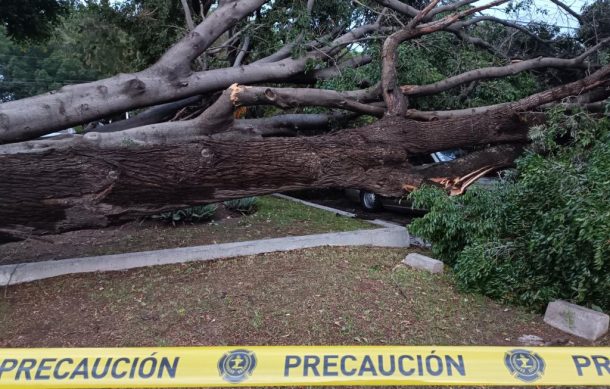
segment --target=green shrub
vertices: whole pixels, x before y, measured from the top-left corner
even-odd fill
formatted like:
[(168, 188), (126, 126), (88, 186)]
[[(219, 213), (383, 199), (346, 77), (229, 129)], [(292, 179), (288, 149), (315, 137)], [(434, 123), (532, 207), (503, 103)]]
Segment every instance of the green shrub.
[(223, 203), (226, 208), (232, 210), (240, 212), (244, 214), (251, 214), (257, 211), (258, 197), (248, 197), (246, 198), (236, 199), (232, 200), (228, 200)]
[(195, 206), (179, 210), (174, 210), (151, 216), (152, 219), (167, 221), (171, 221), (175, 225), (176, 222), (203, 222), (212, 219), (217, 208), (216, 204)]
[(412, 223), (410, 229), (413, 233), (431, 241), (434, 254), (453, 266), (457, 282), (463, 289), (480, 293), (499, 299), (540, 309), (550, 300), (560, 298), (583, 304), (610, 309), (610, 181), (610, 125), (607, 119), (595, 120), (582, 113), (568, 116), (560, 112), (552, 112), (549, 125), (532, 129), (533, 146), (518, 162), (515, 174), (490, 188), (473, 188), (461, 197), (450, 197), (437, 188), (425, 187), (411, 194), (416, 207), (424, 207), (431, 210), (426, 216)]

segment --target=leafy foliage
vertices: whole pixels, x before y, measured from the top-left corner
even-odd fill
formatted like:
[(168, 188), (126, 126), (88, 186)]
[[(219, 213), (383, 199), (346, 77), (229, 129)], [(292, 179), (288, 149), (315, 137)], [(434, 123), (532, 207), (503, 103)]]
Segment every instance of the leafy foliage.
[(556, 298), (568, 299), (577, 303), (595, 305), (606, 309), (610, 308), (610, 209), (607, 198), (610, 191), (610, 123), (608, 119), (596, 120), (582, 113), (569, 116), (555, 111), (548, 125), (533, 129), (534, 150), (518, 161), (516, 173), (489, 189), (474, 188), (461, 197), (449, 197), (442, 191), (429, 187), (422, 188), (412, 195), (415, 205), (431, 210), (427, 215), (410, 226), (412, 232), (432, 242), (434, 254), (454, 266), (455, 275), (462, 288), (500, 299), (537, 308)]
[[(53, 16), (53, 23), (30, 23), (34, 26), (45, 26), (45, 42), (38, 42), (32, 39), (16, 41), (10, 24), (0, 25), (0, 101), (14, 100), (47, 92), (68, 84), (84, 83), (120, 73), (133, 72), (152, 64), (173, 44), (186, 33), (184, 15), (179, 1), (134, 0), (111, 3), (107, 0), (78, 2), (38, 0), (44, 2), (62, 4), (62, 11)], [(11, 6), (26, 5), (35, 1), (9, 1)], [(38, 10), (43, 15), (46, 11), (40, 4)], [(1, 2), (3, 12), (0, 16), (4, 16), (4, 2)]]
[(137, 48), (137, 40), (130, 30), (120, 24), (124, 16), (116, 9), (106, 2), (97, 3), (91, 2), (86, 5), (80, 5), (74, 8), (69, 16), (65, 18), (56, 31), (55, 41), (74, 58), (81, 62), (84, 69), (90, 69), (103, 77), (109, 76), (119, 73), (137, 71), (144, 66), (143, 54)]
[(246, 197), (246, 198), (230, 200), (226, 201), (223, 203), (226, 208), (246, 214), (250, 214), (256, 212), (257, 209), (258, 199), (257, 197)]
[(176, 222), (203, 222), (212, 219), (217, 208), (216, 204), (195, 206), (183, 209), (166, 212), (153, 216), (150, 218), (166, 221), (171, 221), (174, 226)]
[[(134, 52), (132, 59), (132, 64), (139, 69), (153, 64), (162, 56), (164, 52), (187, 33), (184, 14), (180, 1), (152, 0), (126, 0), (115, 4), (112, 8), (112, 22), (115, 27), (125, 32), (131, 41)], [(201, 20), (196, 12), (193, 15), (195, 23), (199, 23)], [(199, 1), (188, 1), (192, 5), (198, 5)]]
[(98, 79), (99, 73), (87, 67), (64, 45), (56, 39), (52, 39), (46, 44), (19, 45), (9, 39), (4, 29), (0, 26), (0, 102), (23, 98), (57, 89), (63, 85), (91, 81)]
[[(465, 43), (457, 43), (450, 34), (432, 34), (410, 43), (401, 45), (398, 49), (397, 72), (399, 85), (422, 85), (434, 83), (469, 70), (490, 66), (498, 66), (502, 63), (491, 54), (477, 49)], [(410, 107), (423, 110), (450, 109), (459, 109), (494, 104), (522, 98), (536, 91), (539, 87), (536, 78), (529, 71), (517, 75), (478, 83), (472, 90), (468, 91), (468, 85), (450, 90), (433, 96), (418, 97), (410, 100)], [(381, 79), (380, 47), (378, 43), (367, 47), (365, 52), (373, 58), (373, 62), (367, 66), (345, 69), (339, 77), (319, 83), (322, 88), (341, 90), (351, 90), (360, 88), (364, 85), (372, 85)]]
[(254, 58), (261, 58), (274, 53), (281, 47), (289, 43), (296, 43), (292, 51), (293, 57), (297, 57), (305, 52), (307, 43), (317, 39), (321, 43), (328, 43), (330, 39), (330, 34), (338, 28), (371, 19), (372, 15), (362, 8), (351, 2), (337, 1), (320, 1), (316, 2), (311, 15), (307, 14), (306, 7), (307, 1), (299, 0), (276, 0), (272, 7), (263, 7), (256, 15), (256, 28), (249, 32), (253, 39), (253, 46), (257, 48)]
[(598, 0), (587, 5), (583, 8), (582, 15), (583, 23), (578, 32), (578, 36), (583, 42), (591, 44), (598, 40), (606, 38), (610, 36), (610, 0)]
[(48, 41), (43, 43), (17, 43), (10, 40), (6, 30), (0, 26), (0, 101), (14, 100), (47, 92), (69, 84), (83, 83), (118, 73), (136, 71), (143, 62), (140, 53), (134, 49), (135, 41), (133, 37), (116, 23), (120, 15), (106, 2), (89, 2), (85, 4), (78, 4), (73, 6), (70, 13), (61, 19)]

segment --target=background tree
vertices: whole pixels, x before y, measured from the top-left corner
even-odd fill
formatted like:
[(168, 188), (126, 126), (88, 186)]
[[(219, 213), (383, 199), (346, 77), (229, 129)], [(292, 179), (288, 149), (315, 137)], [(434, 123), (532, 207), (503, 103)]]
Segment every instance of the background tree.
[(9, 36), (5, 29), (0, 29), (0, 97), (3, 101), (19, 99), (61, 88), (66, 85), (91, 81), (120, 72), (127, 72), (135, 70), (138, 63), (138, 53), (132, 48), (134, 40), (112, 20), (116, 12), (109, 4), (86, 3), (86, 4), (75, 3), (70, 7), (66, 7), (62, 15), (45, 41), (16, 41)]
[(599, 0), (590, 4), (583, 9), (582, 16), (582, 25), (579, 31), (579, 36), (582, 41), (588, 44), (604, 39), (610, 36), (610, 1), (606, 0)]
[(0, 0), (0, 23), (4, 28), (7, 35), (13, 39), (20, 41), (33, 40), (35, 41), (44, 40), (50, 37), (54, 26), (59, 20), (61, 15), (65, 14), (68, 10), (73, 1), (69, 0)]

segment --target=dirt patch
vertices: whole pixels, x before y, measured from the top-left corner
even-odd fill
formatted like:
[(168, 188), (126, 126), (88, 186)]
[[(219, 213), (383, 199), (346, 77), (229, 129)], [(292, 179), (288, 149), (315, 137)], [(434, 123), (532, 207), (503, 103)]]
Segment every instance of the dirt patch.
[(286, 200), (273, 197), (261, 197), (258, 204), (259, 211), (251, 215), (245, 215), (219, 207), (212, 221), (201, 223), (173, 223), (148, 219), (119, 226), (93, 230), (84, 230), (46, 236), (41, 239), (33, 239), (0, 245), (0, 265), (17, 263), (132, 252), (261, 239), (277, 237), (294, 236), (337, 231), (346, 231), (378, 227), (360, 220), (335, 215), (331, 213)]

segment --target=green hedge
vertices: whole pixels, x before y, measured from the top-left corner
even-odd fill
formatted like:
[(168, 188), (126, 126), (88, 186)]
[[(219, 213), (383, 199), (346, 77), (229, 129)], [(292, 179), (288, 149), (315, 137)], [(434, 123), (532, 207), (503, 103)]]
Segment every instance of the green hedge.
[(548, 126), (532, 128), (533, 147), (518, 161), (516, 171), (491, 188), (474, 187), (461, 197), (449, 197), (439, 189), (425, 186), (411, 195), (416, 207), (424, 207), (431, 210), (426, 216), (413, 222), (410, 227), (411, 232), (432, 242), (434, 254), (453, 266), (457, 282), (463, 289), (483, 294), (506, 301), (539, 309), (551, 300), (560, 298), (597, 308), (610, 309), (610, 184), (610, 125), (607, 119), (596, 120), (582, 113), (571, 115), (556, 111), (552, 113)]

